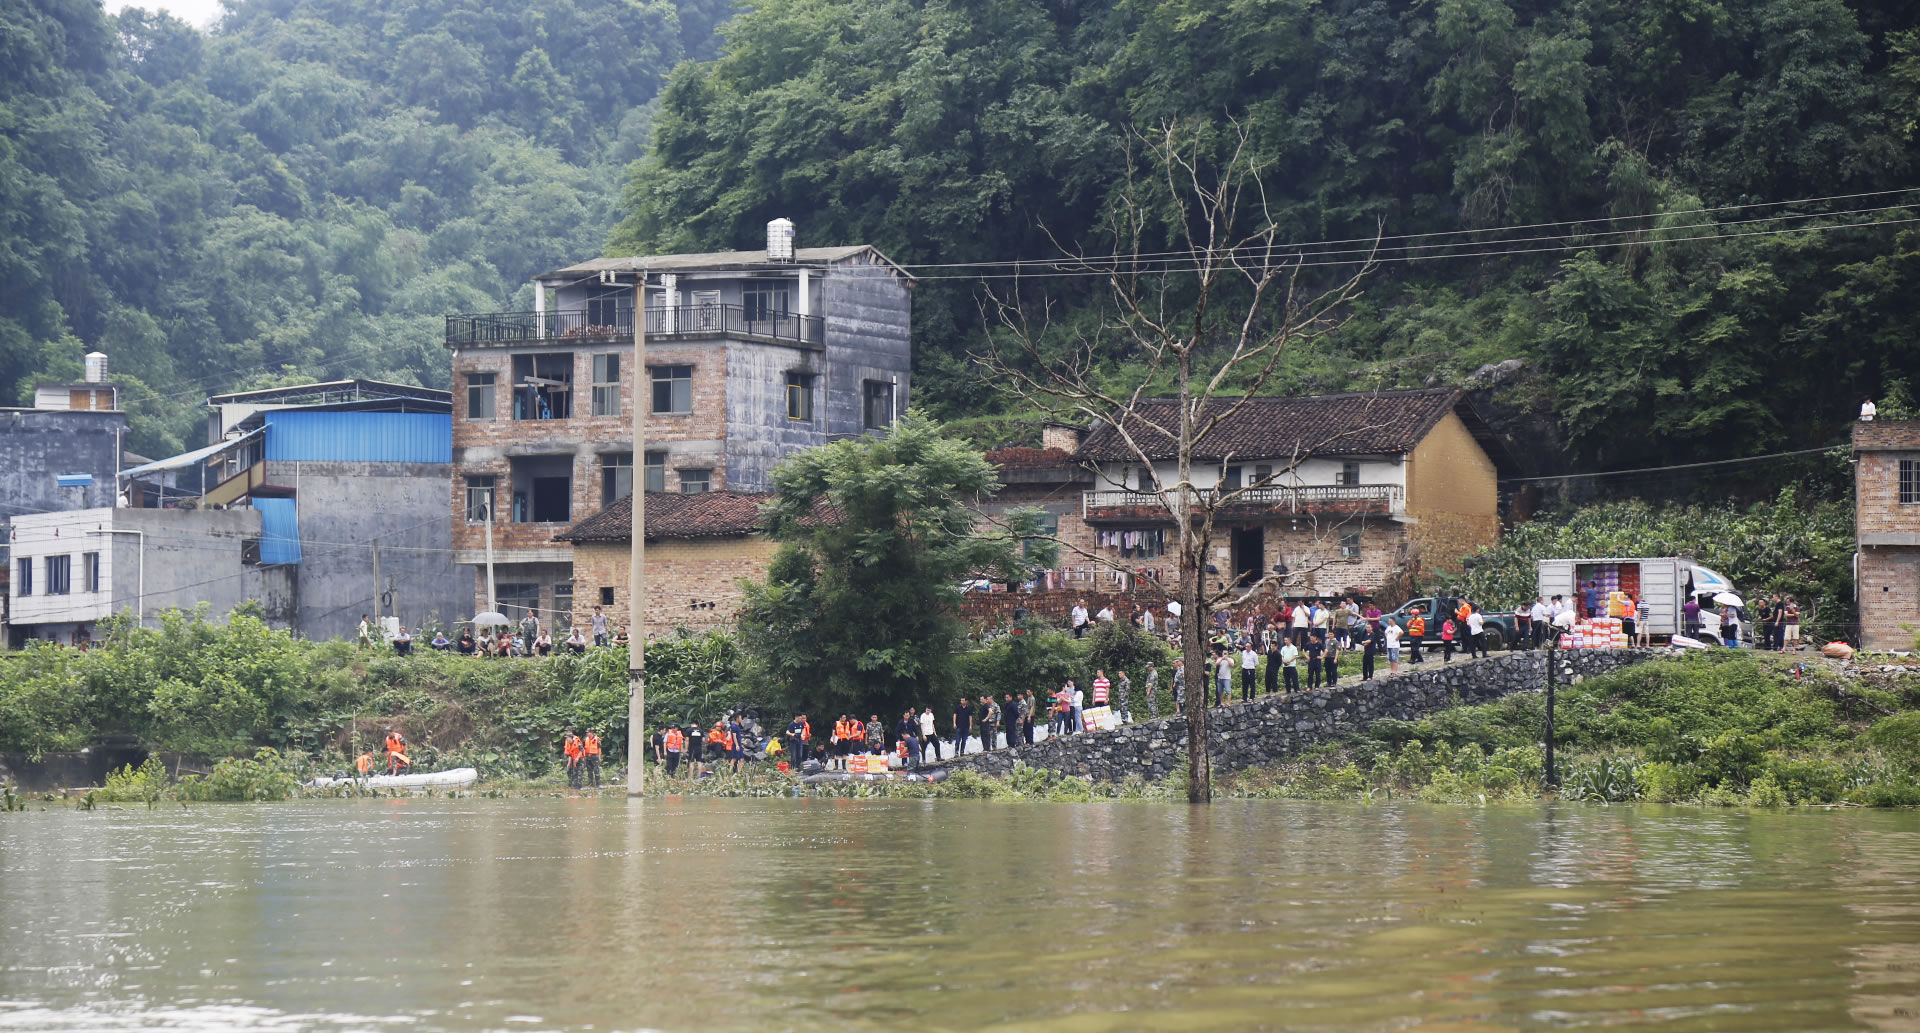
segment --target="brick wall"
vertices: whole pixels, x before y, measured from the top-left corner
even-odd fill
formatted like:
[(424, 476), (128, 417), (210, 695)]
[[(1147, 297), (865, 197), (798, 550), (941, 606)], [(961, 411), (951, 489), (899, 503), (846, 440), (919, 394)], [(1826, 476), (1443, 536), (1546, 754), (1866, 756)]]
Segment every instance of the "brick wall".
[(1859, 562), (1860, 640), (1865, 649), (1912, 649), (1920, 632), (1920, 547), (1881, 547), (1862, 547)]
[[(731, 625), (743, 601), (739, 578), (764, 578), (777, 544), (759, 536), (733, 538), (650, 541), (646, 548), (647, 631), (658, 635), (682, 626), (698, 630)], [(602, 589), (612, 589), (612, 604), (605, 607), (611, 625), (618, 626), (628, 623), (630, 546), (628, 542), (602, 543), (579, 543), (572, 547), (575, 608), (578, 614), (590, 614), (593, 606), (602, 602)]]
[(1920, 421), (1876, 421), (1854, 424), (1853, 441), (1856, 451), (1856, 530), (1858, 534), (1920, 533), (1920, 505), (1900, 504), (1898, 493), (1900, 460), (1920, 460)]
[(1497, 541), (1500, 532), (1496, 468), (1456, 414), (1450, 412), (1417, 444), (1408, 462), (1407, 513), (1417, 521), (1408, 530), (1413, 550), (1409, 560), (1426, 569), (1460, 570), (1462, 558)]

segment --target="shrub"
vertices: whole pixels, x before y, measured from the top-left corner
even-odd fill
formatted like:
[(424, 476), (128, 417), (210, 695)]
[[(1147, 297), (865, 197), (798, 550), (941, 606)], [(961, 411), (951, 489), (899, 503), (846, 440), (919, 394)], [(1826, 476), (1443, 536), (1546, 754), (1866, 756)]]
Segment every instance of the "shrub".
[(203, 779), (191, 776), (180, 781), (180, 793), (184, 798), (202, 801), (224, 801), (228, 802), (284, 800), (293, 796), (298, 787), (296, 778), (278, 751), (271, 748), (260, 748), (252, 758), (228, 758), (218, 762), (211, 773)]
[(168, 780), (164, 766), (157, 757), (150, 755), (138, 769), (127, 765), (109, 775), (103, 787), (97, 791), (96, 798), (103, 802), (141, 802), (151, 806), (162, 798), (168, 787)]

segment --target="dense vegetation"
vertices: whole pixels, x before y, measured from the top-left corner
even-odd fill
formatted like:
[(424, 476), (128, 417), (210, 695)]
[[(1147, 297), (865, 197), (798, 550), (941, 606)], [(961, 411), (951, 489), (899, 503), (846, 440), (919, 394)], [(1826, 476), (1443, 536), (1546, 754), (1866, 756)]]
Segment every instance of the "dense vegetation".
[(84, 350), (108, 351), (132, 416), (132, 449), (162, 455), (199, 441), (198, 402), (209, 392), (294, 379), (361, 374), (445, 386), (442, 315), (531, 304), (526, 277), (597, 252), (612, 222), (621, 169), (642, 152), (650, 103), (676, 62), (711, 55), (725, 0), (564, 0), (534, 5), (442, 0), (359, 6), (316, 0), (236, 0), (210, 35), (139, 8), (105, 16), (98, 0), (23, 0), (0, 11), (0, 405), (16, 403), (39, 377), (78, 377)]
[[(971, 263), (1056, 256), (1058, 244), (1100, 252), (1119, 187), (1139, 153), (1128, 132), (1177, 123), (1203, 163), (1245, 137), (1265, 174), (1267, 212), (1293, 241), (1366, 240), (1384, 227), (1391, 249), (1346, 330), (1296, 354), (1276, 391), (1457, 382), (1483, 362), (1528, 359), (1531, 373), (1505, 388), (1517, 408), (1546, 413), (1537, 433), (1584, 462), (1622, 467), (1830, 443), (1859, 399), (1920, 360), (1911, 282), (1920, 246), (1909, 192), (1781, 207), (1767, 202), (1893, 190), (1910, 184), (1920, 103), (1920, 12), (1882, 0), (1468, 0), (1246, 4), (1222, 0), (957, 0), (762, 0), (730, 23), (719, 61), (681, 65), (663, 94), (651, 149), (630, 180), (615, 249), (752, 246), (768, 217), (793, 217), (807, 243), (873, 242), (904, 263)], [(977, 273), (1008, 270), (926, 268), (915, 306), (918, 376), (938, 415), (975, 417), (1002, 404), (963, 358), (980, 344)], [(1024, 288), (1065, 304), (1056, 318), (1089, 319), (1104, 288), (1099, 278), (1039, 279)], [(1150, 205), (1137, 246), (1148, 253), (1179, 245), (1183, 230)], [(1305, 278), (1345, 271), (1347, 255), (1320, 254)], [(1106, 355), (1116, 377), (1126, 377), (1130, 355)], [(1878, 223), (1880, 228), (1816, 231), (1829, 223)]]

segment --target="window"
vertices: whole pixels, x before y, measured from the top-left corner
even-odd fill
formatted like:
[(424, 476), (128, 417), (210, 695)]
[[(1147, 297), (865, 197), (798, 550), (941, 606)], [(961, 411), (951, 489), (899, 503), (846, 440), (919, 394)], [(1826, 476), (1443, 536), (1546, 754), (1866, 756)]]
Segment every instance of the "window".
[(616, 453), (602, 456), (602, 506), (607, 505), (632, 493), (633, 458), (631, 453)]
[(1359, 562), (1361, 558), (1361, 534), (1357, 532), (1344, 532), (1341, 537), (1341, 559), (1351, 562)]
[(786, 377), (786, 410), (788, 420), (808, 421), (812, 419), (812, 400), (813, 374), (798, 372), (787, 372)]
[(540, 590), (538, 583), (524, 583), (502, 582), (496, 586), (496, 599), (501, 613), (509, 618), (515, 625), (529, 612), (534, 612), (539, 617)]
[(560, 523), (572, 519), (571, 508), (574, 456), (570, 454), (551, 454), (536, 456), (513, 457), (510, 461), (512, 482), (512, 520), (516, 523)]
[(14, 585), (14, 594), (18, 597), (24, 597), (33, 595), (33, 567), (31, 558), (22, 558), (17, 561), (17, 572)]
[(644, 490), (648, 492), (661, 493), (666, 491), (666, 467), (667, 453), (663, 451), (650, 451), (645, 453)]
[(1142, 492), (1150, 492), (1154, 491), (1153, 480), (1153, 473), (1150, 467), (1143, 466), (1137, 470), (1136, 490)]
[(496, 476), (490, 475), (470, 475), (465, 478), (465, 506), (466, 520), (471, 523), (485, 522), (494, 503)]
[(1899, 502), (1904, 505), (1913, 504), (1920, 504), (1920, 459), (1900, 459), (1899, 464)]
[(744, 318), (748, 321), (770, 321), (787, 316), (789, 311), (789, 280), (750, 280), (745, 283), (743, 294)]
[(1243, 467), (1237, 466), (1229, 466), (1224, 469), (1221, 485), (1222, 490), (1234, 490), (1241, 487)]
[(656, 414), (683, 414), (691, 412), (691, 379), (693, 366), (654, 366), (649, 370), (652, 380), (652, 412)]
[(592, 416), (620, 416), (619, 382), (620, 378), (620, 356), (616, 354), (594, 354), (592, 358)]
[(46, 595), (66, 595), (70, 593), (71, 555), (47, 556), (45, 561), (47, 586)]
[(1358, 485), (1360, 481), (1360, 464), (1356, 461), (1347, 461), (1342, 463), (1342, 467), (1339, 477), (1338, 483), (1342, 485)]
[(698, 494), (710, 491), (712, 469), (684, 469), (680, 472), (680, 489), (682, 494)]
[[(1059, 530), (1059, 515), (1051, 513), (1042, 513), (1039, 518), (1039, 533), (1049, 538), (1057, 537)], [(1021, 542), (1022, 557), (1030, 556), (1035, 548), (1043, 544), (1041, 540), (1027, 539)]]
[(101, 558), (98, 552), (83, 553), (83, 591), (90, 592), (100, 592), (101, 578)]
[(573, 584), (569, 581), (554, 584), (552, 589), (553, 601), (553, 612), (550, 617), (550, 627), (572, 627), (572, 606)]
[(602, 586), (599, 590), (599, 605), (603, 607), (610, 607), (614, 605), (614, 588)]
[(631, 306), (632, 298), (632, 289), (617, 287), (595, 287), (590, 291), (587, 308), (586, 323), (589, 327), (618, 328), (622, 322), (621, 311)]
[(1259, 485), (1267, 485), (1273, 474), (1273, 467), (1269, 464), (1262, 464), (1254, 466), (1254, 480), (1252, 483)]
[(512, 376), (515, 420), (569, 419), (572, 414), (572, 386), (574, 375), (574, 356), (571, 352), (513, 356), (512, 361)]
[(867, 429), (883, 429), (891, 426), (893, 415), (894, 398), (893, 398), (894, 386), (891, 382), (868, 380), (863, 382), (863, 426)]
[(496, 419), (496, 374), (491, 372), (484, 373), (470, 373), (466, 375), (467, 395), (467, 419), (471, 421), (490, 421)]

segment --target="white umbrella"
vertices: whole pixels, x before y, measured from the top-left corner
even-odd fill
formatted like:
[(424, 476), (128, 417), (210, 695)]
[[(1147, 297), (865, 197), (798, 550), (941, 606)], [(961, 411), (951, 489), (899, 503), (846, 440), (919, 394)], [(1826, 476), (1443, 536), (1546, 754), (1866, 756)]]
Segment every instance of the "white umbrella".
[(1723, 591), (1713, 596), (1713, 601), (1719, 605), (1739, 608), (1744, 607), (1744, 603), (1739, 596), (1731, 592)]
[(476, 614), (472, 620), (473, 625), (482, 627), (494, 625), (509, 626), (513, 623), (504, 615), (498, 612), (489, 611)]
[(1182, 605), (1177, 601), (1169, 601), (1166, 608), (1168, 612), (1175, 616), (1180, 616), (1182, 613)]
[(1696, 565), (1691, 568), (1694, 595), (1710, 595), (1721, 592), (1731, 592), (1734, 587), (1730, 579), (1708, 568)]

